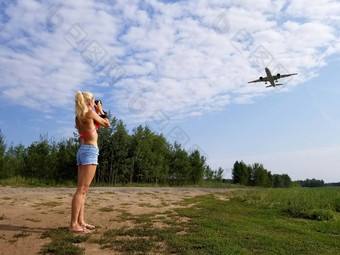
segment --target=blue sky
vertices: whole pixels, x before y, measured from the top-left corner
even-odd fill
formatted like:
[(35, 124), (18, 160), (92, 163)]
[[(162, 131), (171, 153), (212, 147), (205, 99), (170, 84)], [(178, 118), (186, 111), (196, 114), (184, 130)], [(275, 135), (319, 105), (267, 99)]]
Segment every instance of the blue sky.
[[(198, 148), (208, 159), (208, 164), (214, 168), (222, 167), (225, 171), (225, 177), (230, 178), (232, 165), (237, 159), (249, 164), (260, 162), (273, 173), (287, 173), (294, 179), (319, 178), (327, 182), (340, 181), (340, 136), (338, 72), (340, 65), (339, 13), (340, 3), (332, 0), (317, 0), (310, 2), (306, 0), (261, 0), (255, 5), (248, 1), (139, 1), (135, 0), (112, 3), (108, 1), (44, 1), (24, 0), (18, 1), (2, 1), (0, 11), (0, 104), (3, 110), (0, 120), (0, 127), (8, 143), (28, 145), (46, 133), (57, 140), (70, 137), (74, 131), (74, 96), (77, 91), (90, 91), (104, 102), (104, 107), (126, 123), (129, 130), (140, 124), (150, 126), (154, 131), (163, 133), (170, 141), (179, 140), (187, 150)], [(267, 89), (264, 84), (248, 84), (247, 82), (265, 75), (264, 66), (269, 66), (273, 73), (298, 72), (293, 78), (281, 79), (285, 86)]]

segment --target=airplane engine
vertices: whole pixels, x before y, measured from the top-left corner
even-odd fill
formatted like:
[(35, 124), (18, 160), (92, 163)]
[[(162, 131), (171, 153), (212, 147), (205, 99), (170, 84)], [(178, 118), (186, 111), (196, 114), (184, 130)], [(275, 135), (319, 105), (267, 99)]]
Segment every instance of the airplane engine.
[(260, 79), (262, 82), (263, 78), (264, 77), (259, 77), (259, 81)]
[(279, 74), (278, 72), (277, 77), (280, 78), (280, 73)]

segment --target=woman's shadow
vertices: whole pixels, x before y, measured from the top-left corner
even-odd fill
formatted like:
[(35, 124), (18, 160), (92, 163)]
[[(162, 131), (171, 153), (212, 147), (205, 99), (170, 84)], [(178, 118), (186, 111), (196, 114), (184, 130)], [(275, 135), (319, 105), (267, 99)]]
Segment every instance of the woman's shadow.
[(42, 233), (48, 230), (51, 230), (51, 228), (45, 228), (35, 227), (31, 228), (31, 227), (22, 226), (4, 225), (0, 224), (0, 232), (3, 231), (23, 231), (33, 233)]

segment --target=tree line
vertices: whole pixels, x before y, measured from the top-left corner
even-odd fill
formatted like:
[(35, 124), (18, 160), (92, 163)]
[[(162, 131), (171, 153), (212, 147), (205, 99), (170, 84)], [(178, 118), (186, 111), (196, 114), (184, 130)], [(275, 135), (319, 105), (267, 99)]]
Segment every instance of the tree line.
[(242, 161), (236, 161), (233, 167), (232, 172), (232, 179), (233, 183), (237, 183), (242, 185), (251, 186), (272, 187), (276, 188), (283, 187), (287, 188), (292, 187), (296, 187), (301, 186), (299, 182), (292, 181), (288, 174), (272, 174), (271, 172), (264, 168), (263, 164), (259, 163), (255, 163), (252, 165), (247, 165)]
[[(207, 164), (205, 157), (197, 150), (188, 152), (177, 143), (170, 144), (163, 135), (154, 133), (146, 126), (137, 126), (130, 135), (123, 121), (109, 115), (111, 128), (98, 128), (98, 145), (100, 149), (99, 163), (94, 180), (97, 183), (109, 185), (132, 183), (146, 183), (175, 185), (198, 184), (204, 180), (222, 182), (223, 176), (223, 169), (212, 170)], [(18, 176), (26, 178), (35, 178), (43, 180), (49, 183), (63, 183), (67, 181), (76, 182), (77, 176), (76, 153), (81, 144), (79, 136), (75, 131), (73, 137), (58, 142), (51, 140), (46, 136), (40, 136), (39, 140), (26, 147), (21, 144), (7, 146), (0, 130), (0, 179), (4, 179)]]
[[(323, 180), (319, 180), (312, 178), (314, 179), (307, 179), (303, 181), (301, 180), (299, 181), (302, 187), (321, 187), (325, 186), (325, 184)], [(331, 184), (330, 186), (332, 186)]]
[[(111, 128), (98, 128), (98, 142), (100, 153), (98, 160), (99, 165), (93, 182), (106, 185), (112, 185), (131, 183), (144, 183), (174, 185), (199, 184), (203, 181), (214, 182), (223, 182), (223, 168), (213, 170), (206, 162), (206, 158), (197, 150), (187, 152), (179, 143), (170, 144), (163, 135), (152, 132), (147, 126), (134, 128), (130, 135), (122, 120), (117, 119), (109, 114)], [(7, 146), (0, 129), (0, 180), (14, 177), (35, 178), (49, 184), (54, 184), (77, 181), (77, 174), (76, 155), (81, 143), (78, 133), (74, 132), (73, 137), (59, 141), (49, 140), (47, 136), (40, 136), (39, 140), (26, 147), (21, 144)], [(242, 161), (236, 161), (232, 170), (232, 183), (250, 186), (275, 187), (318, 187), (326, 185), (322, 180), (308, 179), (304, 181), (297, 181), (293, 182), (287, 174), (273, 174), (258, 163), (247, 165)]]
[(340, 183), (333, 183), (325, 184), (323, 180), (311, 179), (292, 181), (288, 174), (272, 174), (271, 172), (264, 168), (263, 164), (259, 163), (255, 163), (251, 165), (247, 165), (242, 161), (235, 161), (232, 171), (232, 183), (239, 184), (249, 186), (255, 186), (268, 187), (279, 188), (302, 187), (315, 187), (332, 186), (336, 186), (340, 185)]

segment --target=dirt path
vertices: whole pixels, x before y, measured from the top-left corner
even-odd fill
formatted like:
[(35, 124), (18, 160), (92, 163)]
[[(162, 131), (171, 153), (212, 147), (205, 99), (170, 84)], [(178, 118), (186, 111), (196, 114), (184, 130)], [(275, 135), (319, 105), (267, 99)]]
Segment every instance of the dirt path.
[[(45, 239), (40, 239), (41, 234), (49, 229), (64, 227), (68, 227), (70, 218), (70, 208), (71, 202), (75, 189), (69, 188), (16, 188), (0, 187), (0, 255), (7, 255), (24, 254), (26, 255), (38, 253), (44, 244), (51, 240)], [(95, 225), (101, 229), (111, 229), (123, 227), (132, 227), (133, 222), (116, 220), (123, 212), (135, 215), (157, 212), (164, 212), (179, 206), (174, 204), (186, 198), (212, 193), (231, 191), (235, 189), (188, 188), (107, 188), (97, 187), (90, 189), (87, 196), (85, 212), (85, 218), (87, 222)], [(98, 245), (85, 243), (86, 254), (112, 254), (107, 250), (100, 250)]]

